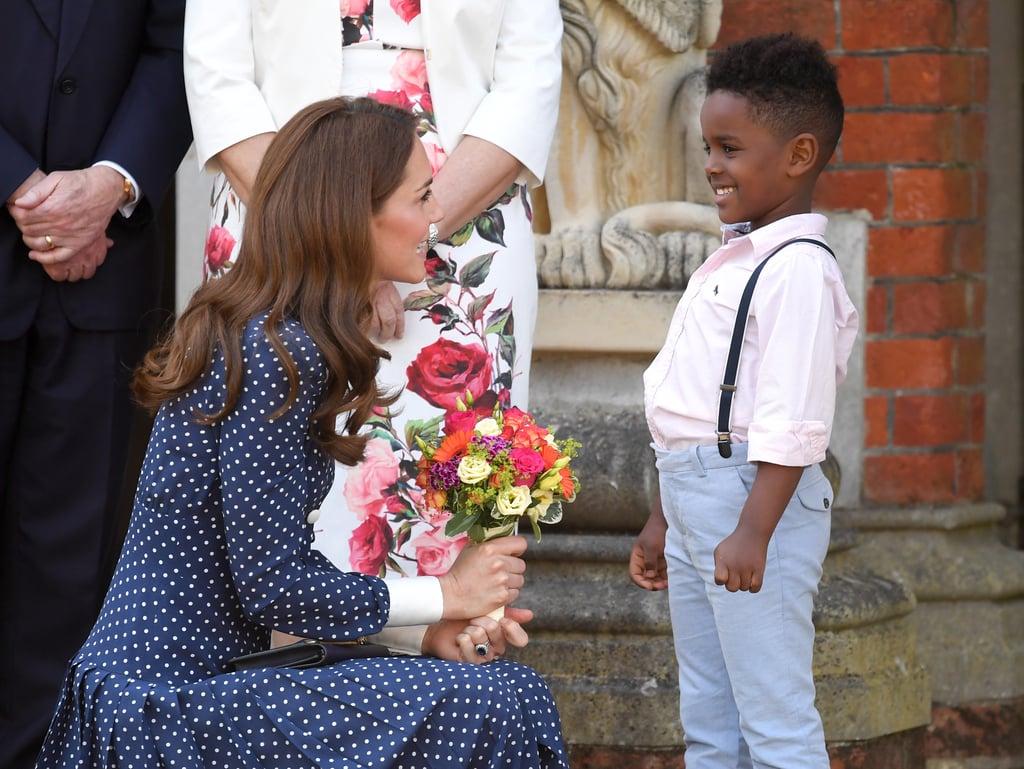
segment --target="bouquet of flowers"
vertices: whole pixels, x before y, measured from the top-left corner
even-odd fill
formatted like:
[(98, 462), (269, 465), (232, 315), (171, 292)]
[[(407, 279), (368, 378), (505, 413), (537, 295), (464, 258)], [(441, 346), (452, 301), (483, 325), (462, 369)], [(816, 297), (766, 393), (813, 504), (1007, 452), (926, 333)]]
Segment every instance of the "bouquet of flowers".
[(418, 463), (417, 485), (422, 489), (424, 504), (429, 508), (450, 514), (445, 529), (446, 536), (453, 537), (465, 532), (476, 543), (516, 533), (521, 519), (529, 520), (536, 538), (541, 539), (540, 523), (552, 524), (562, 520), (562, 502), (573, 502), (579, 489), (579, 482), (569, 467), (581, 444), (572, 439), (556, 440), (552, 432), (537, 425), (530, 414), (516, 408), (495, 408), (492, 416), (482, 418), (459, 400), (459, 410), (448, 413), (443, 433), (438, 435), (436, 446), (416, 437), (422, 453)]

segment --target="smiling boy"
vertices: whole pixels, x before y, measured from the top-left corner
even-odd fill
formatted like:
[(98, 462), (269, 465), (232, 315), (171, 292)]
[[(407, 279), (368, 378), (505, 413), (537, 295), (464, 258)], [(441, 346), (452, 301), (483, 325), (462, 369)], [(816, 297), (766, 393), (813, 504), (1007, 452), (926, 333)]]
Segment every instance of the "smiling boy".
[[(661, 494), (630, 555), (632, 581), (649, 591), (668, 588), (679, 673), (681, 719), (685, 731), (687, 765), (700, 769), (828, 769), (821, 719), (814, 705), (812, 607), (829, 541), (832, 489), (820, 470), (831, 435), (837, 385), (843, 380), (859, 320), (824, 237), (827, 219), (810, 211), (815, 183), (837, 145), (845, 115), (834, 68), (818, 43), (786, 34), (752, 38), (717, 53), (709, 70), (701, 123), (707, 157), (705, 169), (723, 225), (723, 245), (692, 275), (672, 321), (665, 345), (644, 375), (646, 415), (657, 459)], [(739, 362), (734, 384), (723, 377), (738, 316)], [(748, 308), (740, 301), (751, 278), (759, 270)]]

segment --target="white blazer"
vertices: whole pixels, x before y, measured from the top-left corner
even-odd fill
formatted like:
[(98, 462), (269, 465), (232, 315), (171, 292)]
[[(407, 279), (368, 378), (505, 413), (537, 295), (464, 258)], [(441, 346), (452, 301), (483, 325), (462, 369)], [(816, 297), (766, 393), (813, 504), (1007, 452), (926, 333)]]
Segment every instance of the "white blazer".
[[(186, 7), (184, 53), (186, 87), (199, 165), (212, 173), (219, 170), (214, 154), (253, 135), (275, 131), (303, 106), (339, 94), (342, 68), (341, 25), (338, 0), (188, 0)], [(492, 142), (518, 159), (527, 171), (520, 180), (535, 185), (542, 180), (557, 118), (561, 76), (562, 21), (557, 0), (422, 0), (422, 20), (427, 74), (443, 150), (450, 154), (465, 134)]]

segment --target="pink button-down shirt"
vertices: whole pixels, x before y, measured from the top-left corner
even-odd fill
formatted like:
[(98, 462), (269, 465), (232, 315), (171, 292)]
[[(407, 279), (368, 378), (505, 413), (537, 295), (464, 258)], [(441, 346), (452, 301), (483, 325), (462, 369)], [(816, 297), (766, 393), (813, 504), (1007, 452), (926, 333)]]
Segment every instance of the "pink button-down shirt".
[[(839, 266), (829, 252), (808, 243), (789, 244), (769, 261), (760, 276), (754, 292), (741, 355), (732, 412), (732, 443), (749, 442), (748, 459), (790, 466), (806, 466), (823, 460), (831, 435), (837, 385), (843, 380), (858, 326), (858, 314), (846, 292)], [(646, 417), (655, 445), (672, 450), (716, 443), (719, 394), (738, 304), (747, 280), (757, 265), (778, 245), (797, 236), (823, 239), (827, 218), (815, 213), (787, 217), (746, 234), (724, 227), (724, 244), (693, 274), (675, 312), (664, 346), (644, 375)]]

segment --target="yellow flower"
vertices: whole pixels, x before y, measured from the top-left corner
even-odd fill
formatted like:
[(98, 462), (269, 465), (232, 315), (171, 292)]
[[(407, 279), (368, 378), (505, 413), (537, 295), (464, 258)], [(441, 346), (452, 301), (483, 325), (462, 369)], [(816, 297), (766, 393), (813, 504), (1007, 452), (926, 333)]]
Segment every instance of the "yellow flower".
[(502, 430), (495, 419), (491, 417), (487, 417), (478, 421), (475, 427), (476, 432), (483, 436), (494, 436), (502, 434)]
[(496, 499), (496, 505), (498, 512), (505, 516), (521, 516), (527, 509), (531, 502), (531, 495), (529, 487), (525, 486), (516, 486), (500, 491)]
[(537, 486), (541, 489), (547, 491), (553, 491), (561, 485), (561, 478), (557, 471), (549, 471), (540, 477)]
[(457, 473), (460, 480), (465, 483), (470, 484), (480, 483), (488, 478), (492, 470), (491, 466), (484, 458), (467, 455), (461, 459), (457, 468)]
[(529, 510), (529, 515), (534, 520), (538, 520), (543, 517), (547, 510), (554, 501), (554, 495), (552, 491), (539, 488), (532, 492), (532, 498), (537, 500), (537, 504)]

